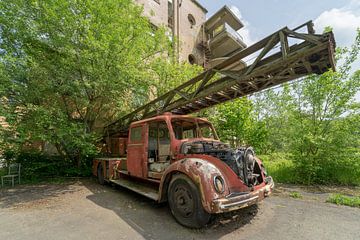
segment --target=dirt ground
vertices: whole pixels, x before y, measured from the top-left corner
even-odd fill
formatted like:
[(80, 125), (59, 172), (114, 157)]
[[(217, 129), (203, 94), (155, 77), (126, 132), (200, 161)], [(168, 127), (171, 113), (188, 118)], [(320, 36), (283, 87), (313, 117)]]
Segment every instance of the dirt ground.
[[(153, 201), (120, 187), (104, 186), (98, 185), (93, 178), (59, 184), (22, 185), (12, 188), (0, 189), (0, 239), (14, 240), (19, 239), (23, 240), (74, 239), (219, 239), (326, 239), (360, 239), (360, 209), (343, 206), (338, 206), (324, 202), (328, 194), (314, 190), (306, 192), (302, 189), (286, 186), (279, 186), (274, 195), (257, 205), (229, 214), (217, 215), (208, 226), (199, 230), (187, 229), (176, 223), (169, 210), (167, 204), (158, 204)], [(287, 192), (294, 190), (302, 192), (303, 199), (292, 199)]]

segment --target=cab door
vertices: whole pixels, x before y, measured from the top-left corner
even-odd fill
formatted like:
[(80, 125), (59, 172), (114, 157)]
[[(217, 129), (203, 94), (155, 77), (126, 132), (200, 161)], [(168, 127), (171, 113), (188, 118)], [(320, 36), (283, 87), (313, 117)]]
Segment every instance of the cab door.
[(145, 124), (143, 125), (135, 125), (130, 128), (128, 145), (127, 148), (128, 153), (127, 162), (127, 168), (129, 175), (142, 178), (147, 177), (147, 170), (148, 172), (147, 165), (147, 128)]

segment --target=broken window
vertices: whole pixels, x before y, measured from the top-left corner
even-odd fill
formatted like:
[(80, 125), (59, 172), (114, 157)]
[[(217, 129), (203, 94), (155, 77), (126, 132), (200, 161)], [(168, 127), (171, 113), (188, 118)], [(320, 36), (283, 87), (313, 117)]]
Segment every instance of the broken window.
[(149, 124), (148, 148), (148, 158), (152, 159), (154, 161), (164, 161), (169, 160), (170, 150), (170, 136), (169, 131), (167, 125), (165, 121), (157, 121)]
[(189, 63), (193, 65), (194, 64), (196, 64), (196, 58), (193, 54), (189, 54), (188, 59)]
[(133, 127), (131, 130), (130, 136), (130, 140), (132, 143), (135, 142), (140, 142), (141, 140), (142, 131), (142, 127), (140, 126), (138, 127)]
[(193, 15), (192, 14), (188, 14), (188, 21), (190, 22), (191, 28), (195, 25), (196, 25), (196, 21)]
[(172, 120), (172, 125), (173, 129), (176, 139), (180, 140), (184, 139), (201, 138), (199, 137), (217, 139), (215, 132), (213, 128), (209, 123), (204, 121), (198, 120), (198, 122), (192, 119), (176, 119)]
[(168, 0), (168, 25), (171, 29), (173, 27), (174, 21), (173, 4), (172, 0)]

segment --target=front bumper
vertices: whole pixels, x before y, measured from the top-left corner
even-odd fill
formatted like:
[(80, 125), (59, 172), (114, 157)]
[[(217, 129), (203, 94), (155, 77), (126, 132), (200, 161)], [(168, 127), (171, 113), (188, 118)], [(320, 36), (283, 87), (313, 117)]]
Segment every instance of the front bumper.
[(273, 177), (267, 177), (265, 181), (266, 185), (260, 188), (249, 193), (246, 193), (232, 194), (226, 197), (214, 200), (212, 206), (213, 204), (213, 209), (217, 211), (214, 212), (218, 213), (232, 211), (252, 205), (262, 200), (266, 197), (270, 195), (274, 187), (274, 182), (272, 178)]

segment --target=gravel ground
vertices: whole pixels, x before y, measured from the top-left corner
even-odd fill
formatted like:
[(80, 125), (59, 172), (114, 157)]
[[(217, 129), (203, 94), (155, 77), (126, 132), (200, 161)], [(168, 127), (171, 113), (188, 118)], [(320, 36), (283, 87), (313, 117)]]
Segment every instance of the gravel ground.
[(0, 239), (14, 240), (82, 239), (231, 239), (293, 239), (360, 239), (360, 209), (323, 203), (328, 194), (320, 192), (302, 192), (303, 199), (294, 199), (289, 197), (288, 191), (304, 191), (287, 186), (280, 186), (273, 196), (258, 205), (243, 209), (231, 214), (224, 214), (216, 216), (208, 226), (199, 230), (187, 229), (176, 223), (171, 214), (166, 204), (157, 204), (153, 201), (120, 187), (103, 186), (99, 185), (93, 180), (86, 180), (67, 182), (62, 184), (22, 185), (12, 188), (0, 189)]

